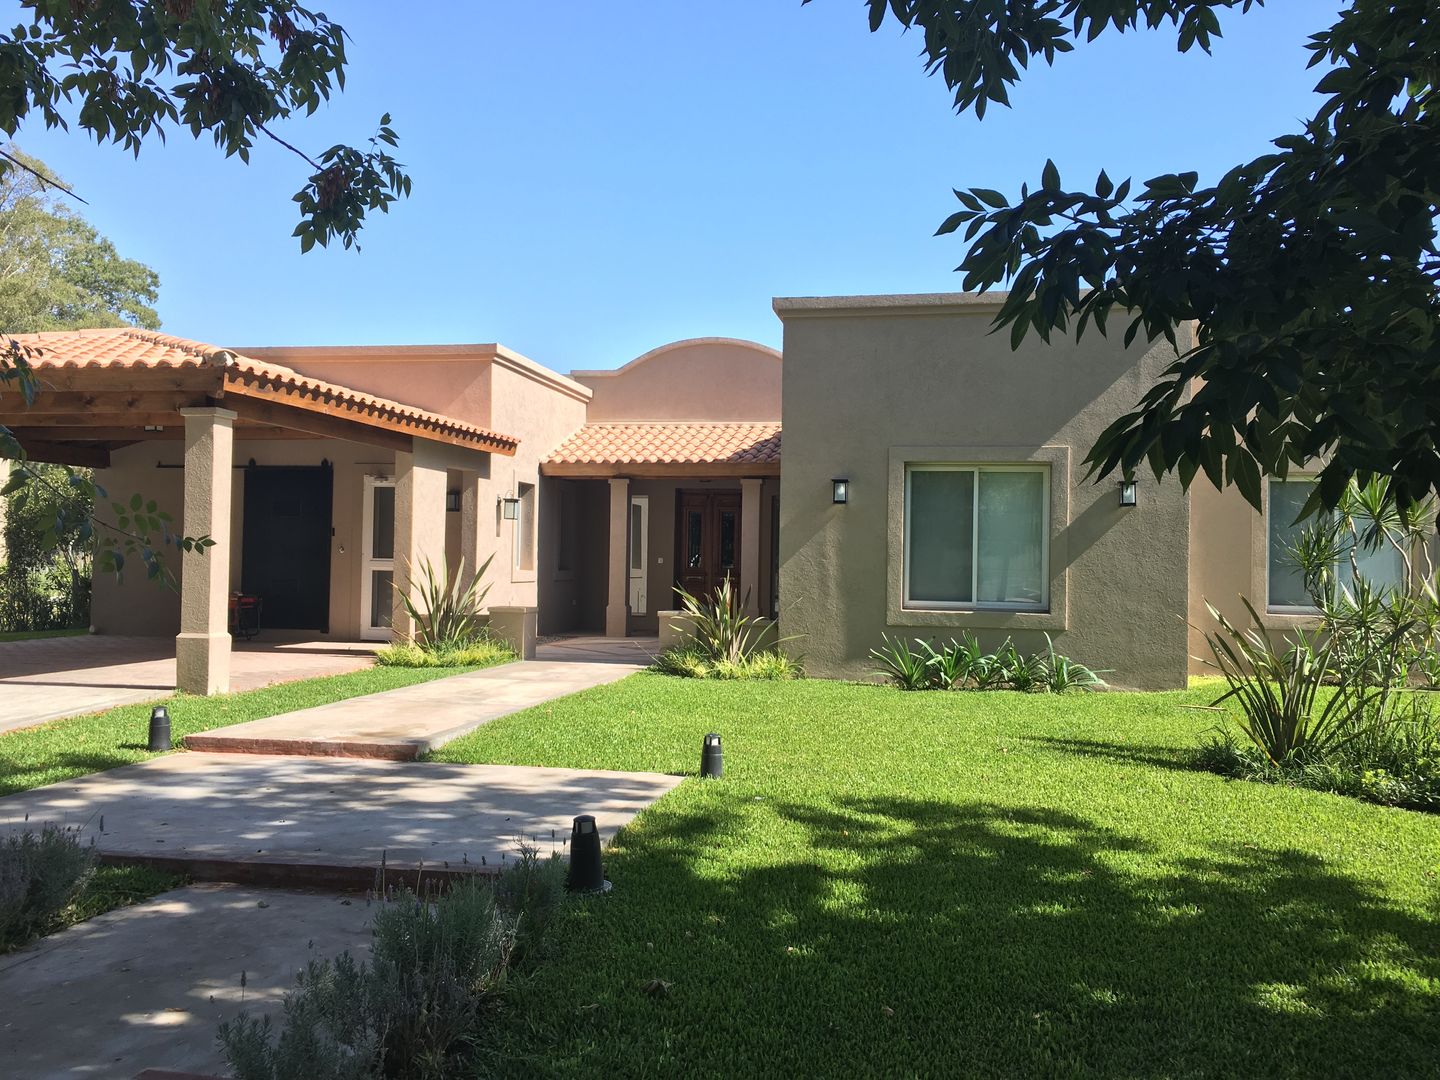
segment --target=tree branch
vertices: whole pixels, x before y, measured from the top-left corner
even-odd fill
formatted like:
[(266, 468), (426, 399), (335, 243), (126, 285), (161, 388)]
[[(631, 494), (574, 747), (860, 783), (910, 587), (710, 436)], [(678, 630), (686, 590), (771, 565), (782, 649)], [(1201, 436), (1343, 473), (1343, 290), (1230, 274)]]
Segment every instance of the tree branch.
[(71, 189), (49, 177), (4, 150), (0, 150), (0, 157), (38, 178), (43, 184), (57, 189), (68, 195), (83, 204), (88, 205), (88, 201)]

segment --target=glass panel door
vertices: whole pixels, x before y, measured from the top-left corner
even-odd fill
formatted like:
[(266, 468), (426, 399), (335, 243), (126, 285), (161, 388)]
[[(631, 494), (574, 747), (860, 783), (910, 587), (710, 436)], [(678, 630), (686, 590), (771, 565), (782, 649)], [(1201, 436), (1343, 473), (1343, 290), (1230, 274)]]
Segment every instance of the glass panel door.
[(394, 564), (395, 496), (394, 481), (390, 477), (366, 477), (363, 505), (361, 566), (361, 638), (369, 640), (388, 640), (391, 634), (394, 597), (393, 580)]
[(648, 496), (636, 496), (631, 499), (629, 538), (629, 603), (631, 614), (642, 615), (647, 613), (648, 598), (647, 577), (648, 555), (648, 527), (649, 505)]

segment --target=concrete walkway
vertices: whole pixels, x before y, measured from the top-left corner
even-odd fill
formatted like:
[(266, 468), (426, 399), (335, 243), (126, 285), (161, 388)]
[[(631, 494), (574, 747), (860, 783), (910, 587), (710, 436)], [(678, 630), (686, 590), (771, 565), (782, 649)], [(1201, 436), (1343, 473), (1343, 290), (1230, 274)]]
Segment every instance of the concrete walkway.
[[(94, 635), (0, 643), (0, 732), (65, 717), (159, 699), (173, 693), (176, 678), (175, 639)], [(329, 641), (264, 639), (250, 642), (236, 642), (232, 652), (231, 688), (235, 691), (255, 689), (277, 683), (360, 670), (373, 664), (374, 644)]]
[(104, 914), (0, 959), (0, 1075), (17, 1080), (72, 1080), (76, 1077), (130, 1079), (147, 1067), (223, 1075), (223, 1059), (215, 1043), (217, 1025), (242, 1011), (279, 1020), (282, 997), (295, 986), (295, 975), (310, 959), (335, 956), (347, 950), (361, 959), (369, 954), (371, 906), (363, 898), (221, 885), (197, 885), (167, 893), (146, 903)]
[(519, 841), (563, 853), (575, 815), (594, 814), (603, 840), (682, 781), (679, 776), (527, 767), (248, 755), (218, 755), (193, 752), (169, 755), (0, 799), (0, 833), (27, 823), (81, 826), (106, 860), (154, 862), (208, 880), (318, 884), (369, 888), (381, 863), (401, 874), (423, 867), (456, 871), (496, 865), (514, 857)]
[(290, 754), (414, 760), (422, 754), (499, 717), (581, 690), (619, 680), (639, 669), (641, 665), (615, 660), (584, 662), (537, 660), (510, 664), (271, 717), (187, 737), (186, 745), (191, 750), (226, 753)]

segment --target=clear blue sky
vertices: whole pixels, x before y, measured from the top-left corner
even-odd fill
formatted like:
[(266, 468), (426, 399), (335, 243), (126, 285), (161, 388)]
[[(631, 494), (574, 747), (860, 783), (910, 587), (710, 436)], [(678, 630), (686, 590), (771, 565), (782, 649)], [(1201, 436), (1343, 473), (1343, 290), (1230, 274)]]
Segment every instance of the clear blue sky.
[(274, 144), (258, 146), (248, 168), (178, 130), (134, 159), (77, 135), (23, 129), (17, 144), (46, 161), (90, 200), (83, 212), (128, 255), (159, 271), (165, 330), (225, 345), (500, 341), (560, 370), (614, 367), (670, 339), (721, 334), (780, 344), (771, 296), (956, 290), (960, 241), (931, 236), (954, 205), (951, 187), (982, 185), (1012, 192), (1053, 156), (1066, 180), (1089, 183), (1102, 165), (1117, 179), (1194, 168), (1209, 176), (1258, 153), (1315, 109), (1303, 41), (1330, 22), (1331, 0), (1273, 0), (1272, 7), (1229, 19), (1214, 56), (1176, 54), (1173, 33), (1125, 35), (1080, 48), (1052, 70), (1038, 66), (1012, 95), (1015, 108), (957, 119), (942, 81), (923, 76), (917, 39), (891, 24), (872, 36), (861, 0), (730, 0), (723, 2), (553, 0), (549, 4), (438, 1), (433, 4), (338, 3), (326, 9), (352, 33), (348, 90), (328, 108), (282, 133), (311, 150), (368, 136), (382, 111), (392, 112), (415, 194), (366, 226), (360, 251), (297, 252), (291, 196), (305, 180), (306, 166)]

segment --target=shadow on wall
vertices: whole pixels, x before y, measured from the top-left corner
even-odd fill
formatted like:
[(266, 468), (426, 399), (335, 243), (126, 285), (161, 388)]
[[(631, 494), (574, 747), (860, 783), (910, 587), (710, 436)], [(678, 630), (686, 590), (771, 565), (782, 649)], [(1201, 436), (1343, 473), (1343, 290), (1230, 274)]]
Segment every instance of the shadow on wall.
[[(601, 1016), (572, 1008), (545, 1018), (560, 1045), (591, 1046), (601, 1030), (636, 1037), (635, 1060), (658, 1060), (682, 1033), (689, 1059), (781, 1071), (819, 1052), (855, 1073), (886, 1073), (922, 1059), (958, 1076), (1433, 1075), (1440, 937), (1435, 925), (1392, 907), (1361, 880), (1332, 872), (1318, 857), (1278, 845), (1216, 845), (1202, 857), (1170, 859), (1142, 840), (1068, 812), (911, 798), (839, 798), (828, 810), (778, 802), (761, 811), (718, 795), (678, 813), (658, 805), (646, 819), (645, 835), (612, 855), (616, 888), (649, 898), (651, 921), (629, 907), (587, 919), (564, 965), (576, 1001), (603, 1001)], [(745, 865), (721, 867), (705, 858), (754, 825), (758, 812), (801, 826), (817, 858), (794, 846), (764, 848)], [(612, 989), (657, 976), (677, 980), (671, 1000), (662, 1003)]]

